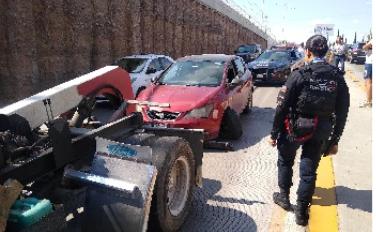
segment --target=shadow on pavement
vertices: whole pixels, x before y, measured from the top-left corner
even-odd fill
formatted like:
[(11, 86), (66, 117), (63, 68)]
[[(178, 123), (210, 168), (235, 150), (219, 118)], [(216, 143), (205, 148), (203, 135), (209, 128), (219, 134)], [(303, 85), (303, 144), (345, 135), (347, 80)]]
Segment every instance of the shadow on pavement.
[(259, 204), (265, 204), (264, 202), (224, 197), (216, 195), (222, 187), (221, 182), (216, 180), (204, 178), (203, 181), (203, 188), (197, 188), (194, 194), (191, 212), (188, 217), (181, 230), (182, 231), (250, 231), (248, 232), (257, 231), (257, 226), (252, 218), (248, 215), (239, 210), (243, 208), (243, 207), (233, 204), (244, 204), (248, 205)]
[(267, 107), (263, 108), (259, 107), (253, 107), (252, 112), (248, 115), (242, 115), (241, 120), (243, 129), (243, 133), (242, 137), (238, 140), (233, 142), (235, 150), (248, 148), (258, 143), (267, 136), (269, 136), (271, 131), (275, 113), (275, 109)]
[(259, 83), (254, 83), (254, 85), (256, 88), (259, 87), (280, 87), (284, 85), (284, 81), (283, 83), (281, 82), (257, 82)]
[(323, 188), (317, 187), (315, 190), (315, 195), (319, 198), (312, 201), (312, 205), (318, 205), (327, 206), (339, 204), (344, 204), (353, 209), (359, 209), (363, 211), (371, 213), (372, 211), (372, 190), (359, 190), (353, 189), (343, 186), (335, 186), (336, 195), (337, 199), (330, 197), (331, 193), (333, 192), (333, 188)]
[[(267, 107), (265, 108), (257, 107), (253, 107), (251, 112), (248, 114), (242, 114), (240, 117), (241, 123), (243, 130), (243, 135), (237, 140), (229, 140), (217, 139), (217, 141), (231, 142), (235, 151), (241, 149), (245, 149), (254, 145), (258, 143), (267, 136), (270, 135), (271, 130), (275, 112), (275, 109)], [(204, 152), (213, 152), (218, 153), (229, 152), (221, 149), (215, 149), (205, 148)]]

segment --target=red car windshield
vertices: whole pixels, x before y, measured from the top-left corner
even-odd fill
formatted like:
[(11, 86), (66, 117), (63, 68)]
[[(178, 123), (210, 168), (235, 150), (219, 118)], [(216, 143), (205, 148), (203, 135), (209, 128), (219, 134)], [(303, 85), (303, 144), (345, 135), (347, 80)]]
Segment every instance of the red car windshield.
[(183, 61), (179, 61), (174, 64), (162, 74), (158, 81), (159, 84), (174, 85), (199, 86), (219, 86), (222, 80), (224, 69), (225, 61), (221, 60), (185, 60)]

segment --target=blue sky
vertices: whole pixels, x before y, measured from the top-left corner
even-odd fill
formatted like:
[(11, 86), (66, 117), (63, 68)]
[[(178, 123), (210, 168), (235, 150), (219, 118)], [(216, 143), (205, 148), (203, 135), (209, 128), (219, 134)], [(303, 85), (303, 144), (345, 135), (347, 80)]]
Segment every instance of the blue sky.
[(339, 29), (341, 35), (344, 34), (345, 38), (348, 38), (348, 43), (352, 42), (354, 38), (354, 33), (357, 32), (357, 39), (361, 40), (363, 35), (367, 35), (371, 27), (372, 10), (371, 4), (372, 0), (315, 0), (311, 1), (305, 0), (231, 0), (254, 18), (260, 22), (262, 21), (262, 8), (267, 16), (266, 22), (275, 36), (277, 40), (286, 40), (294, 42), (304, 42), (309, 36), (313, 35), (314, 25), (323, 23), (334, 24), (334, 32), (335, 36), (329, 37), (330, 41), (334, 41), (337, 34), (337, 29)]

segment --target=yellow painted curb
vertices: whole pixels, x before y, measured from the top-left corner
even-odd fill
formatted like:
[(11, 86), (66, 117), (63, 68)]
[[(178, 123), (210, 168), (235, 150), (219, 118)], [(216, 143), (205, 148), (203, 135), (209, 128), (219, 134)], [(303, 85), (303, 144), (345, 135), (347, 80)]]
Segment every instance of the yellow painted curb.
[(320, 162), (317, 172), (318, 173), (316, 183), (316, 187), (312, 202), (310, 209), (310, 216), (308, 228), (308, 232), (336, 232), (339, 230), (338, 225), (337, 203), (336, 198), (335, 185), (334, 172), (332, 162), (332, 158), (330, 157), (323, 157)]

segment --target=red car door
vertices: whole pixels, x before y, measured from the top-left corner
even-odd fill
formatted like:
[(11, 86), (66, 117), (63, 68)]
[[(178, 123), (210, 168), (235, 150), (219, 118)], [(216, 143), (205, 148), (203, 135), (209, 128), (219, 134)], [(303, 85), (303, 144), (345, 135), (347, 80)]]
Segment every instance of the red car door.
[(237, 110), (237, 112), (241, 113), (248, 103), (249, 92), (251, 87), (250, 77), (251, 73), (247, 70), (241, 57), (237, 57), (234, 61), (236, 67), (238, 78), (240, 79), (240, 83), (239, 87), (240, 87), (237, 93), (240, 96), (236, 97), (239, 99), (239, 107)]
[(242, 103), (241, 96), (241, 85), (234, 85), (230, 83), (237, 77), (237, 74), (235, 66), (234, 68), (233, 62), (232, 62), (228, 64), (227, 73), (227, 87), (226, 92), (229, 104), (229, 107), (239, 113), (241, 108)]

